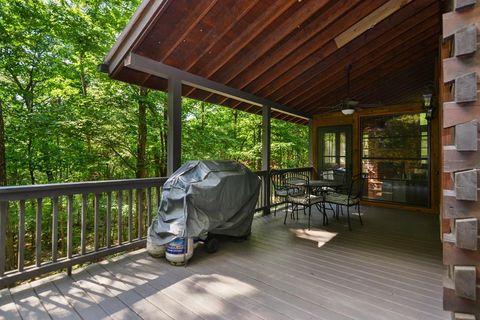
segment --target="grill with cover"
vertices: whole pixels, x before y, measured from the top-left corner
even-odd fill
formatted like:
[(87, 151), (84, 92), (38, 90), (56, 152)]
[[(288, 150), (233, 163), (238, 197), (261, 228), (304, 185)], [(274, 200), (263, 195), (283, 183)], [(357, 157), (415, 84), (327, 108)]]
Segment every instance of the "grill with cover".
[(177, 170), (164, 184), (162, 196), (157, 215), (148, 230), (148, 241), (155, 245), (164, 245), (177, 238), (196, 237), (201, 237), (207, 234), (221, 235), (237, 237), (245, 237), (249, 235), (260, 188), (260, 178), (243, 165), (234, 161), (203, 161), (189, 161)]

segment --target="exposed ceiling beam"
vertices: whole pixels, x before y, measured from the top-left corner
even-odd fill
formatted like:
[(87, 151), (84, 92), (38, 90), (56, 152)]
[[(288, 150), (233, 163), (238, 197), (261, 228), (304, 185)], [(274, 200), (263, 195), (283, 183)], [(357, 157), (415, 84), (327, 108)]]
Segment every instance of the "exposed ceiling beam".
[(273, 110), (308, 120), (311, 118), (308, 115), (291, 108), (269, 100), (222, 84), (196, 75), (167, 65), (162, 63), (139, 55), (134, 53), (130, 53), (125, 60), (124, 65), (129, 68), (163, 78), (175, 78), (180, 80), (182, 84), (223, 96), (238, 100), (261, 107), (264, 106), (270, 106)]
[(391, 0), (368, 15), (335, 38), (336, 43), (338, 48), (342, 47), (368, 30), (372, 28), (379, 23), (409, 3), (414, 0)]

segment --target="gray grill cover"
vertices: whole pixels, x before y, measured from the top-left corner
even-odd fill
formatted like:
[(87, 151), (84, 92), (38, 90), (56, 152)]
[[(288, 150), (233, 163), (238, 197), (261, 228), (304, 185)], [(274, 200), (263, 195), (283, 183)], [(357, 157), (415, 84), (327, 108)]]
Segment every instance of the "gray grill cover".
[(177, 170), (164, 184), (162, 196), (157, 215), (148, 230), (149, 241), (156, 245), (163, 245), (179, 237), (197, 237), (208, 232), (225, 235), (236, 236), (244, 236), (249, 234), (254, 212), (260, 189), (260, 178), (240, 163), (233, 161), (203, 161), (189, 161)]

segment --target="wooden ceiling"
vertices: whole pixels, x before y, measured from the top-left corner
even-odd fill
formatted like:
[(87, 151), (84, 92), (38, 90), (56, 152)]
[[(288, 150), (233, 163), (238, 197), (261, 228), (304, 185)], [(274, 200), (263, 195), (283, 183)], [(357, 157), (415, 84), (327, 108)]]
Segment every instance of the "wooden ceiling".
[[(165, 0), (156, 8), (144, 30), (133, 30), (139, 27), (134, 22), (147, 15), (155, 0), (143, 2), (127, 29), (104, 62), (109, 65), (111, 78), (165, 91), (167, 84), (166, 80), (127, 68), (121, 63), (112, 67), (113, 57), (122, 46), (128, 51), (287, 106), (310, 116), (329, 111), (346, 97), (345, 67), (352, 64), (351, 97), (365, 104), (392, 104), (419, 101), (429, 84), (434, 83), (436, 59), (441, 31), (441, 9), (439, 0), (351, 0), (347, 1), (327, 0)], [(260, 114), (260, 107), (190, 87), (184, 86), (182, 95)], [(273, 111), (273, 117), (299, 123), (306, 123), (305, 119)], [(125, 38), (127, 33), (136, 39), (128, 44)]]

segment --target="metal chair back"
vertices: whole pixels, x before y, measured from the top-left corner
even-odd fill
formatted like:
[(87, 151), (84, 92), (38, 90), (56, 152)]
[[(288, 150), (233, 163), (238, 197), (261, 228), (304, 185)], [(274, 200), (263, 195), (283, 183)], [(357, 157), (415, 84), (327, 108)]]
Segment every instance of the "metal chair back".
[(351, 200), (361, 199), (362, 196), (364, 191), (364, 183), (368, 176), (366, 173), (362, 173), (354, 176), (352, 178), (348, 192), (349, 198)]

